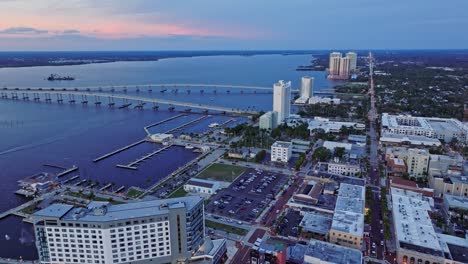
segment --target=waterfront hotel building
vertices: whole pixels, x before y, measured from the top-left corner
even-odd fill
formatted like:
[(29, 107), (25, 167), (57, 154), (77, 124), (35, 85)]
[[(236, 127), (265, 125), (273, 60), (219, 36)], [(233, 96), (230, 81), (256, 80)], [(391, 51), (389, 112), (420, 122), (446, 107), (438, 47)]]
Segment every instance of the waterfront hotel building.
[(194, 196), (180, 198), (134, 202), (126, 204), (113, 205), (106, 202), (91, 202), (86, 209), (66, 204), (53, 204), (33, 215), (36, 238), (36, 244), (40, 262), (53, 264), (66, 263), (133, 263), (137, 264), (156, 263), (171, 263), (186, 262), (203, 243), (204, 239), (204, 211), (203, 198)]

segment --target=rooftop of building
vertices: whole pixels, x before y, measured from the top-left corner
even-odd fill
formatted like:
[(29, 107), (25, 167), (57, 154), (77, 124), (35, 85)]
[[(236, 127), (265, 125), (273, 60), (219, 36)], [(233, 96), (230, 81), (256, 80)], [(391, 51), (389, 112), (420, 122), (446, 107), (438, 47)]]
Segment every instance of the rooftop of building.
[(428, 156), (430, 155), (428, 150), (427, 149), (411, 148), (409, 149), (408, 150), (408, 154), (411, 155), (423, 155)]
[(209, 180), (199, 179), (195, 178), (191, 178), (186, 184), (187, 185), (197, 186), (207, 188), (212, 188), (215, 184), (215, 183)]
[(428, 145), (434, 145), (438, 146), (442, 144), (441, 143), (439, 139), (429, 138), (425, 136), (415, 135), (396, 134), (390, 133), (383, 133), (380, 138), (380, 141), (386, 142), (403, 143), (407, 143), (405, 142), (415, 145), (421, 145), (419, 144)]
[(468, 263), (468, 238), (462, 238), (454, 236), (442, 234), (437, 234), (439, 241), (442, 246), (443, 249), (446, 256), (450, 256), (450, 259), (454, 260), (461, 263)]
[(387, 147), (385, 151), (386, 155), (403, 156), (407, 156), (408, 154), (408, 149), (403, 147)]
[(365, 188), (362, 186), (344, 183), (341, 183), (339, 188), (339, 192), (338, 196), (341, 197), (346, 197), (359, 199), (363, 201), (364, 201), (365, 197)]
[(287, 148), (291, 147), (292, 143), (290, 142), (281, 141), (277, 141), (273, 143), (272, 147), (276, 147)]
[(391, 189), (393, 208), (394, 224), (396, 236), (401, 246), (412, 250), (434, 254), (441, 251), (440, 243), (433, 243), (438, 240), (428, 212), (431, 210), (431, 203), (432, 205), (431, 199), (424, 196), (420, 193), (392, 187)]
[(160, 200), (155, 200), (143, 201), (114, 205), (110, 204), (85, 208), (77, 207), (65, 204), (53, 204), (33, 214), (34, 217), (56, 218), (58, 219), (70, 221), (93, 222), (106, 222), (145, 217), (161, 215), (167, 214), (170, 209), (185, 207), (188, 211), (199, 203), (203, 201), (203, 197), (193, 196), (184, 197)]
[(341, 246), (326, 242), (315, 240), (311, 240), (305, 252), (305, 256), (309, 256), (315, 258), (326, 261), (329, 263), (337, 263), (358, 264), (362, 264), (362, 254), (359, 250), (353, 249), (347, 247)]
[(428, 118), (426, 119), (428, 123), (434, 130), (439, 131), (444, 131), (444, 133), (448, 133), (453, 134), (457, 133), (461, 130), (460, 129), (457, 125), (453, 120), (453, 119)]
[(451, 175), (453, 176), (449, 176), (448, 179), (450, 179), (450, 182), (454, 184), (468, 184), (468, 176), (464, 175)]
[(360, 213), (356, 213), (343, 211), (335, 211), (332, 222), (331, 229), (347, 233), (358, 236), (363, 236), (364, 226), (364, 215)]
[(451, 208), (457, 208), (465, 210), (468, 210), (468, 197), (456, 196), (448, 194), (444, 194), (444, 202)]
[(285, 242), (271, 238), (272, 237), (266, 237), (268, 238), (260, 239), (262, 238), (257, 238), (256, 242), (254, 244), (253, 248), (262, 252), (268, 252), (266, 253), (273, 252), (281, 252), (286, 249), (288, 245)]
[(405, 166), (405, 163), (403, 159), (397, 158), (393, 158), (392, 160), (391, 158), (393, 165), (398, 166)]
[(426, 118), (420, 117), (416, 117), (409, 115), (391, 115), (387, 113), (383, 113), (381, 119), (382, 123), (382, 127), (395, 128), (410, 128), (431, 129), (431, 128), (425, 119)]
[(348, 141), (350, 141), (364, 143), (366, 142), (367, 138), (365, 135), (358, 135), (350, 134), (348, 137)]
[(320, 213), (312, 211), (313, 212), (308, 212), (304, 213), (303, 219), (301, 220), (300, 225), (306, 231), (314, 233), (321, 234), (325, 235), (330, 229), (332, 221), (332, 215), (328, 214)]
[(322, 146), (328, 149), (333, 150), (337, 147), (341, 147), (346, 149), (347, 150), (351, 150), (351, 149), (353, 145), (352, 143), (348, 143), (332, 141), (324, 141)]

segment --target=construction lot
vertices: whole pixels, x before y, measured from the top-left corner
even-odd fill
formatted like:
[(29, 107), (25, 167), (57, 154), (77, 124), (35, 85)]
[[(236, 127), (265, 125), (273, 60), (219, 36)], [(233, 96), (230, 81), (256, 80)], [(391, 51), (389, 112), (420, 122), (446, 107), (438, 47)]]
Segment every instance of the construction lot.
[[(206, 212), (247, 222), (254, 222), (261, 213), (270, 203), (274, 202), (275, 197), (290, 177), (282, 174), (259, 170), (260, 169), (249, 169), (240, 176), (226, 189), (219, 191), (216, 195), (211, 198), (209, 203), (206, 207)], [(229, 222), (232, 219), (223, 219)]]

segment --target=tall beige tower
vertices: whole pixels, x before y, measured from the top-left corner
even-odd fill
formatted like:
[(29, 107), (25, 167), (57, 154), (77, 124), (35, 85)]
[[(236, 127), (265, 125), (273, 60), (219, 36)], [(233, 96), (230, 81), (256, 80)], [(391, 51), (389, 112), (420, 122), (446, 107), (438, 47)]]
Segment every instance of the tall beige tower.
[(357, 53), (355, 52), (348, 52), (346, 55), (346, 57), (348, 57), (350, 61), (350, 70), (351, 72), (356, 70), (357, 68)]
[(338, 76), (339, 74), (340, 65), (341, 53), (337, 52), (333, 52), (330, 54), (329, 65), (329, 74), (332, 76)]
[(347, 57), (342, 57), (340, 60), (339, 75), (340, 79), (348, 79), (350, 74), (350, 59)]

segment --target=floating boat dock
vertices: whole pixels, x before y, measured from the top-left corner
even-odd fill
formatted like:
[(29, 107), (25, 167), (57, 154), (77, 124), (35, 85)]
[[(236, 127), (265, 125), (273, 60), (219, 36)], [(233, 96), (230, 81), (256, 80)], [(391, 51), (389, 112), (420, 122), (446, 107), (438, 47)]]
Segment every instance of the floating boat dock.
[(78, 176), (80, 175), (76, 175), (64, 181), (63, 184), (65, 184), (74, 180), (80, 177)]
[(43, 166), (48, 167), (54, 168), (58, 169), (65, 170), (68, 168), (59, 165), (49, 164), (43, 164)]
[(116, 165), (116, 167), (127, 169), (137, 170), (138, 169), (135, 165), (146, 160), (163, 151), (173, 146), (171, 144), (160, 149), (158, 149), (136, 160), (126, 165)]
[(186, 116), (186, 114), (181, 114), (174, 116), (157, 122), (144, 127), (145, 132), (149, 135), (151, 135), (150, 131), (149, 133), (149, 128), (151, 128), (167, 122), (175, 119), (181, 117)]
[(93, 160), (93, 162), (98, 162), (109, 157), (110, 157), (123, 151), (129, 149), (142, 143), (146, 141), (144, 138), (143, 140), (141, 140), (126, 146), (122, 148), (116, 150), (112, 152), (108, 153)]
[(66, 170), (58, 174), (57, 175), (58, 179), (59, 178), (68, 174), (77, 170), (78, 170), (78, 167), (77, 166), (73, 166), (73, 167)]
[(209, 117), (211, 116), (203, 116), (201, 117), (196, 119), (183, 124), (166, 132), (165, 133), (165, 134), (169, 134), (176, 131), (186, 127), (192, 124), (200, 121)]
[(113, 184), (109, 183), (108, 184), (99, 189), (99, 191), (103, 191), (111, 187), (112, 185)]

